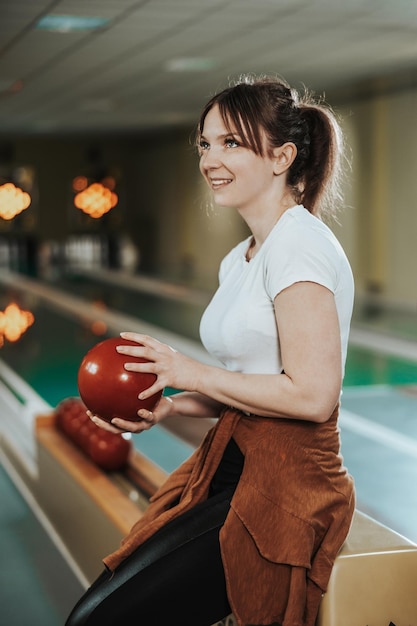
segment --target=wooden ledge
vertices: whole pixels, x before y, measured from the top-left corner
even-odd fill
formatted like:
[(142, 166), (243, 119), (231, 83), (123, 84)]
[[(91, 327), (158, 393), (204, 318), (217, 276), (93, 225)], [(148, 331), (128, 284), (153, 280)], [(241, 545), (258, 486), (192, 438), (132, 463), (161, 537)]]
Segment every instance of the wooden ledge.
[[(123, 534), (127, 534), (133, 525), (141, 516), (143, 512), (136, 502), (117, 485), (117, 481), (113, 481), (107, 473), (98, 467), (80, 450), (56, 428), (53, 415), (44, 415), (36, 418), (36, 435), (39, 445), (43, 446), (101, 509), (110, 520)], [(142, 501), (150, 497), (165, 480), (167, 475), (164, 471), (138, 452), (133, 450), (126, 471), (120, 474), (126, 484), (132, 483), (132, 494), (135, 495), (135, 488), (144, 495)]]

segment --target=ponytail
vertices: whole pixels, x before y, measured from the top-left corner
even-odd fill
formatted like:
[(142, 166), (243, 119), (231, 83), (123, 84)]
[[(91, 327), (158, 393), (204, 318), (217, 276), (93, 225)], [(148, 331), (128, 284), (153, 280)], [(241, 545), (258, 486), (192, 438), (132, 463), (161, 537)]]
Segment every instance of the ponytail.
[[(295, 182), (299, 190), (301, 201), (311, 213), (321, 215), (334, 215), (343, 198), (340, 190), (342, 173), (343, 135), (340, 127), (332, 111), (328, 108), (320, 104), (303, 102), (298, 105), (301, 118), (305, 125), (308, 141), (308, 149), (299, 155), (300, 159), (298, 165), (296, 158), (294, 171), (289, 172), (289, 184), (293, 186)], [(297, 181), (291, 181), (296, 173)]]

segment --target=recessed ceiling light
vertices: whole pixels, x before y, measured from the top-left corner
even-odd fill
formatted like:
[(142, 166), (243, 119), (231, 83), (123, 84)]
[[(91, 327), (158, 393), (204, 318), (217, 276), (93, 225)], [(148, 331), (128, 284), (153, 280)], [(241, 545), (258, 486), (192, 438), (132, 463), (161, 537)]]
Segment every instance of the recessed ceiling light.
[(62, 15), (48, 14), (37, 21), (36, 26), (37, 29), (64, 33), (78, 31), (94, 30), (106, 26), (111, 20), (102, 17), (67, 15)]
[(165, 66), (166, 71), (175, 72), (208, 71), (212, 69), (217, 65), (214, 59), (205, 57), (180, 57), (169, 60)]

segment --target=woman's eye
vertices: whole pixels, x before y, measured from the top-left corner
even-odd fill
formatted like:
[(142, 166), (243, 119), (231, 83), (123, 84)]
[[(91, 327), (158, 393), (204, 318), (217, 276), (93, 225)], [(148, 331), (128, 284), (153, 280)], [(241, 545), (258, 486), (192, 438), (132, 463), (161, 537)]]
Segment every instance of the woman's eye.
[(225, 139), (225, 145), (229, 148), (234, 148), (239, 146), (240, 145), (238, 141), (232, 137), (230, 138)]
[(205, 151), (209, 149), (209, 145), (208, 142), (201, 140), (200, 141), (198, 145), (199, 151), (200, 152), (201, 152)]

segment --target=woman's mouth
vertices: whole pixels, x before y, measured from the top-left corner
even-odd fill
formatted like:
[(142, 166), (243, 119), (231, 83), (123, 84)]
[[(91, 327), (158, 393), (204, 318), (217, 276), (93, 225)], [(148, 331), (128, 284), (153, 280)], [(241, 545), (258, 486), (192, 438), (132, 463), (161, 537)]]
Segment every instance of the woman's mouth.
[(210, 181), (211, 189), (216, 190), (228, 185), (228, 184), (232, 182), (232, 180), (231, 179), (221, 178), (214, 178), (216, 179), (211, 178)]

